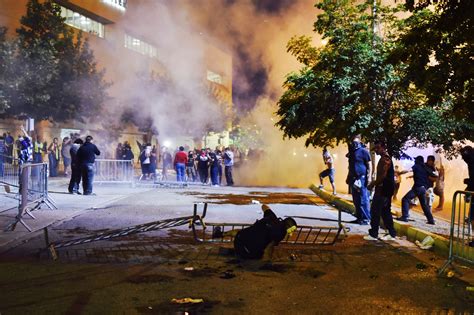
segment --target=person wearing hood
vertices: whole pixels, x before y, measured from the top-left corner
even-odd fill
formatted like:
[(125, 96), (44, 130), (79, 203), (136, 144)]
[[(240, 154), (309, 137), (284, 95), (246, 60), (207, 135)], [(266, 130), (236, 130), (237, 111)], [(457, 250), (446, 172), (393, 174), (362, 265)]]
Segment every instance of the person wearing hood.
[(367, 187), (369, 183), (369, 174), (371, 174), (371, 159), (370, 154), (365, 145), (361, 143), (361, 135), (355, 135), (352, 140), (349, 152), (347, 156), (349, 160), (349, 171), (346, 182), (351, 187), (351, 191), (356, 212), (355, 215), (357, 219), (351, 222), (363, 225), (368, 225), (371, 218), (370, 213), (370, 208), (369, 193)]

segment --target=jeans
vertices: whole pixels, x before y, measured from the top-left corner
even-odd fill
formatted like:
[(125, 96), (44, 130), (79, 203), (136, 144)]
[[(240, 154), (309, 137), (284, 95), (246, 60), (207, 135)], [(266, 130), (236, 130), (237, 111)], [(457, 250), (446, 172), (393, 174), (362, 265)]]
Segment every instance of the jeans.
[(228, 186), (230, 186), (234, 185), (233, 178), (232, 174), (233, 166), (225, 166), (225, 172), (226, 182)]
[(52, 177), (56, 177), (57, 175), (58, 162), (59, 162), (54, 155), (50, 153), (48, 156), (49, 162), (50, 172), (49, 176)]
[(94, 164), (92, 163), (86, 163), (81, 166), (81, 172), (83, 184), (83, 195), (87, 195), (92, 193), (93, 186), (94, 170)]
[(183, 163), (177, 163), (176, 165), (177, 181), (180, 182), (184, 182), (185, 180), (185, 164)]
[(200, 179), (201, 183), (206, 184), (208, 179), (208, 170), (207, 166), (205, 167), (200, 167), (198, 168), (199, 174)]
[(70, 182), (68, 187), (68, 191), (71, 193), (77, 193), (79, 189), (79, 185), (81, 180), (81, 171), (80, 167), (73, 164), (72, 166), (71, 164), (71, 177)]
[(352, 187), (352, 193), (353, 201), (356, 211), (356, 215), (355, 213), (356, 218), (360, 221), (369, 221), (371, 217), (370, 215), (369, 200), (369, 194), (367, 188), (366, 176), (361, 176), (360, 178), (361, 184), (361, 188), (359, 189)]
[(211, 179), (212, 185), (219, 185), (218, 168), (219, 167), (211, 167), (210, 171), (211, 175)]
[(223, 172), (222, 167), (220, 164), (218, 167), (218, 181), (220, 186), (222, 182), (222, 178)]
[(409, 208), (410, 200), (411, 200), (416, 197), (418, 198), (423, 211), (429, 223), (435, 222), (434, 221), (432, 214), (428, 205), (426, 201), (426, 188), (422, 186), (418, 187), (414, 187), (409, 191), (406, 194), (402, 199), (402, 218), (404, 219), (408, 219), (409, 215)]
[(372, 237), (377, 238), (380, 222), (380, 218), (382, 218), (385, 228), (388, 229), (389, 233), (392, 237), (396, 237), (396, 232), (394, 228), (393, 219), (391, 212), (391, 200), (392, 196), (386, 196), (376, 191), (373, 198), (371, 206), (371, 217), (369, 233)]
[(196, 168), (195, 170), (194, 166), (187, 166), (186, 169), (187, 180), (190, 181), (191, 179), (194, 183), (196, 180)]

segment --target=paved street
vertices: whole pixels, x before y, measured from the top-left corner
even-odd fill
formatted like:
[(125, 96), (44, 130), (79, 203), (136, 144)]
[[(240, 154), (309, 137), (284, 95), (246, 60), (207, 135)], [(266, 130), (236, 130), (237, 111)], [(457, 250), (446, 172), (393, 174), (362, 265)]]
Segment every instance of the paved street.
[[(281, 245), (276, 248), (272, 265), (236, 260), (229, 245), (196, 244), (187, 225), (167, 230), (157, 231), (58, 249), (58, 259), (53, 261), (45, 247), (41, 224), (52, 224), (48, 227), (50, 242), (63, 241), (138, 224), (169, 218), (191, 215), (194, 202), (210, 202), (206, 222), (252, 222), (261, 215), (261, 203), (268, 203), (279, 216), (291, 215), (320, 218), (324, 221), (296, 218), (299, 225), (336, 225), (337, 211), (318, 198), (308, 189), (191, 186), (185, 189), (143, 188), (96, 186), (97, 196), (88, 197), (63, 194), (52, 194), (59, 206), (58, 210), (41, 210), (34, 212), (44, 223), (27, 221), (39, 231), (28, 235), (20, 225), (15, 232), (1, 232), (3, 240), (0, 279), (0, 288), (3, 293), (0, 299), (0, 313), (5, 314), (45, 313), (159, 314), (191, 312), (204, 313), (278, 313), (297, 312), (303, 314), (323, 313), (470, 312), (474, 310), (474, 294), (466, 288), (471, 287), (472, 269), (460, 268), (463, 274), (449, 279), (436, 277), (437, 268), (443, 264), (445, 258), (418, 249), (411, 243), (402, 239), (391, 244), (382, 242), (370, 243), (362, 239), (368, 227), (346, 224), (350, 231), (336, 245), (316, 246), (301, 246)], [(171, 304), (171, 298), (202, 298), (205, 302), (192, 306)], [(8, 210), (0, 216), (3, 224), (12, 218)], [(60, 193), (62, 188), (59, 181), (51, 189)], [(343, 213), (343, 221), (350, 221), (353, 217)]]

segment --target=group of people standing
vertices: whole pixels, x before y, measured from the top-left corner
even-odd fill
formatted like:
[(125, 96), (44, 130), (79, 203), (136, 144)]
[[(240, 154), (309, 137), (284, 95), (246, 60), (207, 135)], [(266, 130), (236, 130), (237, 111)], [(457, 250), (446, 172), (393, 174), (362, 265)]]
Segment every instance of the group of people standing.
[[(434, 225), (435, 221), (433, 217), (432, 210), (434, 195), (440, 196), (439, 203), (435, 210), (442, 210), (444, 203), (444, 168), (441, 162), (436, 168), (434, 156), (428, 156), (426, 164), (422, 156), (417, 156), (411, 170), (399, 170), (394, 164), (386, 148), (386, 144), (382, 141), (374, 142), (373, 147), (374, 152), (380, 156), (375, 173), (376, 177), (372, 178), (371, 156), (368, 149), (361, 141), (360, 134), (353, 137), (347, 157), (349, 162), (349, 170), (346, 182), (350, 188), (356, 212), (355, 213), (356, 219), (352, 223), (363, 225), (370, 225), (369, 234), (364, 239), (371, 240), (378, 240), (378, 232), (381, 217), (389, 233), (380, 239), (391, 240), (395, 238), (396, 234), (393, 224), (393, 218), (391, 212), (391, 203), (396, 197), (401, 181), (401, 175), (408, 173), (413, 173), (409, 178), (413, 178), (413, 186), (402, 199), (402, 214), (394, 220), (409, 222), (409, 210), (417, 198), (427, 220), (427, 224)], [(334, 194), (336, 194), (334, 179), (335, 172), (331, 155), (325, 148), (323, 154), (323, 160), (328, 168), (319, 174), (321, 184), (319, 188), (323, 188), (323, 179), (328, 176)], [(474, 150), (469, 151), (469, 147), (460, 153), (465, 161), (469, 160), (471, 164), (474, 164)], [(466, 188), (474, 191), (474, 184)], [(474, 169), (474, 165), (471, 165), (467, 162), (469, 167)], [(369, 200), (372, 192), (372, 202)], [(472, 183), (467, 180), (467, 184)], [(470, 151), (470, 154), (464, 153)]]

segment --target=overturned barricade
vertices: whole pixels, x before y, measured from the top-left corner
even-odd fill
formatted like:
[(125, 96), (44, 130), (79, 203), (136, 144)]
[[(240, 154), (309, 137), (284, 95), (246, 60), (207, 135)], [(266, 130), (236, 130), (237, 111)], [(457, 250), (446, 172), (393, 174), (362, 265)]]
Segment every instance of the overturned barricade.
[[(197, 203), (194, 207), (193, 215), (175, 218), (165, 219), (118, 229), (113, 230), (71, 240), (54, 242), (49, 242), (49, 237), (47, 228), (44, 229), (44, 234), (46, 245), (50, 252), (52, 259), (57, 259), (56, 249), (73, 246), (112, 239), (131, 235), (141, 233), (160, 230), (170, 228), (191, 224), (195, 221), (199, 221), (202, 222), (202, 217), (197, 214)], [(207, 204), (204, 205), (203, 211), (203, 215), (205, 215), (207, 208)]]
[[(202, 210), (198, 209), (198, 204), (194, 204), (192, 215), (155, 221), (136, 225), (99, 233), (84, 237), (64, 241), (50, 242), (47, 228), (44, 229), (44, 234), (46, 245), (53, 259), (57, 258), (57, 249), (113, 239), (128, 236), (135, 234), (148, 232), (188, 225), (192, 232), (193, 239), (198, 243), (228, 243), (233, 241), (233, 237), (222, 236), (214, 237), (218, 228), (223, 232), (231, 230), (241, 229), (251, 225), (248, 223), (208, 223), (204, 220), (206, 216), (208, 208), (208, 203), (202, 203)], [(308, 245), (330, 245), (335, 243), (346, 230), (341, 221), (340, 211), (336, 226), (299, 226), (293, 235), (283, 240), (281, 244)]]
[[(302, 245), (332, 245), (339, 239), (342, 233), (346, 234), (347, 230), (342, 223), (341, 212), (342, 211), (338, 210), (338, 218), (335, 226), (318, 226), (298, 225), (296, 231), (289, 236), (287, 236), (280, 242), (281, 244)], [(191, 226), (195, 241), (199, 243), (229, 243), (233, 242), (235, 234), (233, 232), (243, 229), (252, 225), (251, 223), (210, 223), (203, 221), (207, 213), (207, 205), (206, 203), (201, 217), (199, 216), (200, 220), (193, 220)], [(194, 217), (198, 217), (195, 208)], [(310, 218), (313, 219), (318, 220), (318, 218)], [(328, 219), (320, 219), (324, 220)]]

